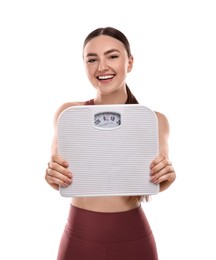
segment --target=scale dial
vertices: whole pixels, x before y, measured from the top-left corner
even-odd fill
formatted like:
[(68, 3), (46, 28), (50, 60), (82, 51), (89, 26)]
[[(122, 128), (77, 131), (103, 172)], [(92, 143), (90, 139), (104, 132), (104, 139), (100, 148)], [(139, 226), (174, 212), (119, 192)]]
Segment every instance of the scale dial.
[(103, 112), (95, 114), (94, 119), (94, 124), (96, 127), (103, 128), (115, 128), (120, 126), (121, 124), (121, 115), (119, 113), (113, 112)]

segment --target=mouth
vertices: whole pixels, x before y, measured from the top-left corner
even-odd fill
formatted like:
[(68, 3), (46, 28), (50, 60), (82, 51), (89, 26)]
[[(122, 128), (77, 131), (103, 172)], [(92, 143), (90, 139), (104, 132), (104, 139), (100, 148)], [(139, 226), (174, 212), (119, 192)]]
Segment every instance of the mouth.
[(115, 75), (111, 74), (113, 75), (109, 74), (111, 75), (103, 75), (97, 76), (97, 79), (101, 81), (112, 80), (110, 79), (114, 78)]

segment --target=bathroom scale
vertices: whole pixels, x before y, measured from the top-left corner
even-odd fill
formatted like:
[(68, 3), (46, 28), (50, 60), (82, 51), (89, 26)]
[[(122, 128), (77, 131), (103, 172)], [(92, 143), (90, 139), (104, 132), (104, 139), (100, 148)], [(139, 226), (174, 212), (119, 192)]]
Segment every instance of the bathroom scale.
[(66, 109), (58, 116), (57, 127), (58, 152), (69, 164), (70, 171), (73, 173), (73, 180), (72, 184), (66, 187), (59, 186), (60, 194), (64, 197), (83, 197), (106, 196), (123, 196), (152, 195), (159, 192), (159, 184), (155, 184), (150, 181), (150, 163), (158, 154), (159, 149), (158, 134), (158, 124), (157, 117), (154, 111), (147, 107), (139, 104), (119, 104), (117, 105), (93, 105), (73, 106)]

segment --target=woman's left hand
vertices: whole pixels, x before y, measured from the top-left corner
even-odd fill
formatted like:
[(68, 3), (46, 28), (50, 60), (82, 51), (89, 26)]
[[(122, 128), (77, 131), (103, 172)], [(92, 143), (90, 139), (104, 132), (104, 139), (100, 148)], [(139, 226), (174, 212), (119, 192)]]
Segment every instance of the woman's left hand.
[(151, 181), (156, 184), (160, 184), (160, 191), (162, 191), (166, 189), (174, 182), (176, 178), (176, 174), (173, 166), (169, 159), (166, 156), (160, 155), (155, 159), (153, 160), (150, 166)]

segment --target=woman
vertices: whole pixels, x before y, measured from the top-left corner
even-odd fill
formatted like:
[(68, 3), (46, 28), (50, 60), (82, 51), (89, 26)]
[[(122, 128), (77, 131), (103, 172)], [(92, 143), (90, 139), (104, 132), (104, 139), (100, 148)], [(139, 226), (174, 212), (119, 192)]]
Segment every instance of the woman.
[[(114, 197), (78, 197), (72, 198), (68, 219), (59, 247), (58, 260), (148, 260), (154, 260), (158, 259), (156, 244), (151, 229), (141, 206), (142, 200), (148, 200), (148, 197), (136, 196), (132, 197), (120, 196)], [(132, 70), (133, 64), (133, 57), (130, 50), (130, 46), (128, 41), (124, 34), (115, 28), (108, 27), (104, 28), (99, 28), (90, 33), (85, 39), (83, 49), (83, 58), (87, 74), (89, 80), (96, 90), (96, 94), (95, 98), (85, 102), (73, 102), (63, 104), (57, 111), (55, 117), (55, 130), (57, 120), (60, 113), (70, 106), (110, 104), (129, 104), (138, 103), (128, 87), (126, 83), (126, 75)], [(160, 185), (160, 191), (167, 189), (174, 181), (176, 177), (174, 169), (168, 157), (168, 145), (169, 125), (165, 116), (161, 113), (155, 112), (158, 118), (159, 134), (159, 155), (152, 162), (150, 166), (151, 170), (151, 181)], [(58, 191), (59, 185), (65, 187), (73, 182), (73, 172), (69, 171), (68, 163), (58, 155), (57, 148), (57, 135), (56, 132), (53, 141), (51, 155), (51, 159), (48, 165), (45, 178), (49, 185)]]

